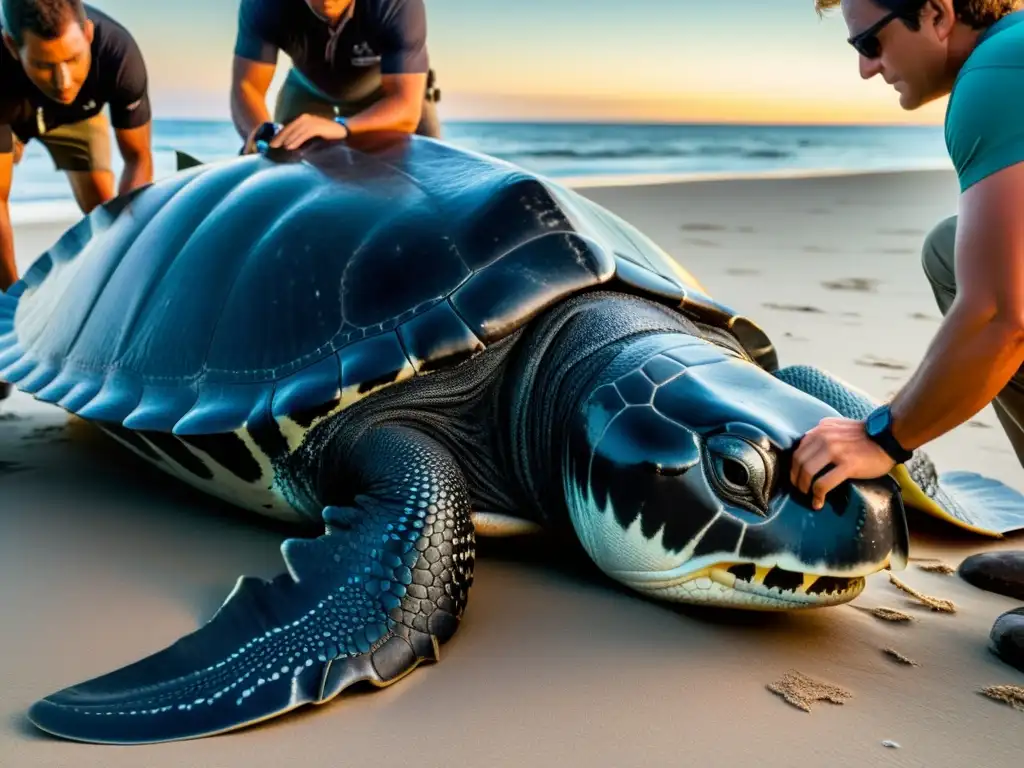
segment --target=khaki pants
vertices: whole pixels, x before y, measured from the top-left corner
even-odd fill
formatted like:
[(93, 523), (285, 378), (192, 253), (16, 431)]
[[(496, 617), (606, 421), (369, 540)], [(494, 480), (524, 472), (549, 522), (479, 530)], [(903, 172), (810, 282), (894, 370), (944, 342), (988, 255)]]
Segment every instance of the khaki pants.
[[(956, 215), (940, 222), (927, 236), (922, 251), (922, 265), (941, 313), (945, 315), (952, 304), (956, 294), (954, 262), (956, 223)], [(1020, 369), (991, 404), (1020, 461), (1024, 467), (1024, 369)]]
[[(57, 170), (68, 172), (112, 172), (110, 130), (109, 121), (104, 113), (100, 112), (95, 116), (76, 123), (58, 126), (37, 137), (47, 150)], [(15, 157), (20, 159), (21, 151), (20, 141), (15, 137)]]
[[(383, 92), (379, 90), (362, 100), (350, 102), (336, 102), (312, 90), (296, 76), (293, 69), (289, 73), (278, 94), (273, 117), (275, 122), (285, 124), (302, 114), (312, 114), (330, 118), (337, 116), (348, 117), (365, 109), (382, 98)], [(420, 123), (414, 133), (434, 138), (440, 138), (440, 125), (435, 102), (429, 95), (425, 97)]]

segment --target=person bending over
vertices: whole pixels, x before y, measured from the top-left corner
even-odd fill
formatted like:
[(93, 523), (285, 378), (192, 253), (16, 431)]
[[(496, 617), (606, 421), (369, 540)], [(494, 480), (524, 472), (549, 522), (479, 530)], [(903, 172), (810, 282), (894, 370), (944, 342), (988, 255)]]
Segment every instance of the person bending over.
[(902, 108), (909, 111), (949, 94), (945, 123), (946, 146), (958, 177), (960, 195), (957, 215), (940, 222), (924, 240), (921, 264), (944, 319), (918, 368), (896, 396), (862, 421), (828, 417), (804, 435), (793, 457), (791, 479), (819, 505), (829, 491), (848, 478), (868, 479), (883, 476), (913, 450), (959, 426), (991, 402), (1020, 462), (1024, 465), (1024, 255), (1024, 12), (1020, 0), (815, 0), (818, 12), (840, 6), (863, 79), (881, 76), (897, 92)]
[[(78, 205), (84, 214), (120, 193), (125, 193), (153, 180), (150, 125), (151, 115), (145, 63), (137, 44), (128, 31), (109, 16), (78, 0), (1, 0), (3, 45), (0, 49), (0, 291), (5, 291), (17, 278), (9, 204), (13, 170), (27, 142), (36, 139), (46, 148), (57, 170), (65, 172)], [(110, 123), (125, 165), (117, 190), (111, 164)], [(110, 122), (102, 110), (109, 104)]]
[[(426, 15), (423, 0), (240, 0), (230, 102), (233, 121), (244, 142), (243, 152), (254, 152), (254, 132), (269, 121), (284, 125), (270, 145), (295, 150), (311, 138), (344, 139), (350, 134), (377, 131), (398, 131), (440, 137), (436, 106), (437, 96), (426, 45)], [(265, 97), (275, 74), (279, 51), (288, 55), (294, 63), (279, 93), (271, 120)]]
[[(6, 291), (18, 278), (9, 205), (14, 165), (19, 162), (26, 143), (37, 138), (50, 154), (56, 169), (65, 172), (78, 205), (84, 214), (115, 196), (115, 179), (112, 171), (109, 129), (111, 122), (125, 166), (116, 193), (124, 193), (152, 181), (153, 175), (150, 129), (151, 114), (145, 65), (139, 48), (129, 32), (109, 16), (77, 0), (2, 0), (0, 20), (3, 44), (0, 48), (0, 292)], [(10, 385), (0, 381), (0, 401), (10, 394)], [(109, 123), (102, 111), (107, 104), (111, 115)]]

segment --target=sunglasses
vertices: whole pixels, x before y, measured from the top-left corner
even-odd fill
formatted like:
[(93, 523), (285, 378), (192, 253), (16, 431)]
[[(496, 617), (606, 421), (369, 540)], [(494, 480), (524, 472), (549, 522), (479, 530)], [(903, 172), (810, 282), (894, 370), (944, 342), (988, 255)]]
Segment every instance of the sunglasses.
[(871, 60), (879, 58), (882, 52), (882, 47), (877, 34), (892, 21), (906, 15), (906, 7), (895, 11), (891, 11), (869, 27), (848, 39), (848, 43), (854, 47), (860, 55)]

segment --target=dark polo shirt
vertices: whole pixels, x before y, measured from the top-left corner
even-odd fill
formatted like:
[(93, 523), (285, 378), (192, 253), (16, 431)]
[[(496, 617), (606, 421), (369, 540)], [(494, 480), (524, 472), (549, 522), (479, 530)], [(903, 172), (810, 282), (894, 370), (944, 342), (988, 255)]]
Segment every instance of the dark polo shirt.
[(333, 26), (315, 14), (304, 0), (240, 0), (235, 54), (240, 57), (266, 63), (275, 63), (280, 50), (292, 59), (293, 65), (309, 82), (328, 96), (339, 101), (354, 101), (368, 96), (379, 88), (381, 75), (428, 72), (429, 62), (426, 43), (426, 14), (423, 0), (354, 0), (340, 21)]
[(12, 149), (12, 130), (24, 143), (55, 127), (79, 122), (99, 114), (108, 103), (114, 129), (128, 129), (142, 126), (150, 120), (151, 112), (145, 64), (138, 46), (128, 31), (110, 17), (87, 4), (85, 9), (96, 30), (91, 47), (92, 64), (85, 82), (75, 101), (68, 106), (49, 99), (30, 81), (20, 63), (4, 46), (0, 45), (0, 153), (10, 153)]

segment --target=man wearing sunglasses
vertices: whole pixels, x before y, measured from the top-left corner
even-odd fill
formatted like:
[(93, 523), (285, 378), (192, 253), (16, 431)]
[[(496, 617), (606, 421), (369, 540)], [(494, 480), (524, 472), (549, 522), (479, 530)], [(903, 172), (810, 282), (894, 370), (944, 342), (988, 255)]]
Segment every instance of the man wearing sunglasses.
[(925, 239), (922, 255), (923, 268), (944, 318), (919, 368), (893, 399), (862, 420), (827, 418), (804, 435), (792, 459), (791, 480), (819, 506), (827, 493), (848, 478), (878, 478), (909, 458), (909, 452), (957, 427), (991, 402), (1020, 462), (1024, 465), (1024, 133), (1024, 4), (1022, 0), (816, 0), (817, 11), (840, 6), (864, 79), (880, 76), (898, 93), (901, 106), (908, 111), (949, 94), (945, 125), (947, 147), (958, 176), (960, 192), (958, 215), (940, 222)]
[(265, 98), (274, 75), (279, 51), (291, 57), (292, 68), (278, 96), (272, 121), (284, 125), (269, 145), (294, 150), (312, 138), (345, 139), (349, 134), (374, 131), (396, 131), (438, 136), (437, 94), (428, 65), (425, 0), (240, 0), (231, 94), (231, 111), (237, 130), (245, 142), (243, 152), (254, 151), (257, 131), (272, 119)]

